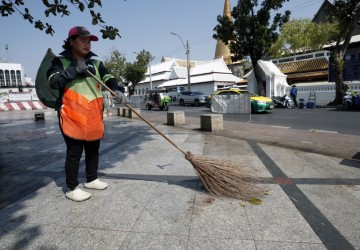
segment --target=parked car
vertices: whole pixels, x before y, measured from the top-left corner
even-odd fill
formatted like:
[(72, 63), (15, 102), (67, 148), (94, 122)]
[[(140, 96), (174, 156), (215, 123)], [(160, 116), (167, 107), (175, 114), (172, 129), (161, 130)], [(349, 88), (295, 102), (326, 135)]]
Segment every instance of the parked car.
[[(251, 112), (253, 113), (257, 113), (270, 111), (274, 108), (274, 104), (271, 98), (266, 97), (257, 95), (257, 94), (250, 92), (251, 108)], [(230, 89), (224, 90), (220, 90), (214, 93), (216, 95), (234, 95), (238, 94), (249, 93), (245, 90), (241, 90), (236, 88), (232, 88)], [(211, 106), (211, 96), (209, 96), (208, 99), (207, 104), (206, 106), (210, 108)]]
[(202, 104), (205, 104), (207, 100), (207, 96), (203, 93), (199, 91), (182, 91), (178, 97), (179, 104), (183, 106), (183, 105), (188, 104), (192, 104), (196, 106), (198, 106)]
[(175, 103), (178, 99), (179, 96), (181, 92), (186, 90), (185, 87), (181, 86), (177, 86), (175, 87), (168, 87), (166, 88), (167, 92), (168, 95), (173, 103)]

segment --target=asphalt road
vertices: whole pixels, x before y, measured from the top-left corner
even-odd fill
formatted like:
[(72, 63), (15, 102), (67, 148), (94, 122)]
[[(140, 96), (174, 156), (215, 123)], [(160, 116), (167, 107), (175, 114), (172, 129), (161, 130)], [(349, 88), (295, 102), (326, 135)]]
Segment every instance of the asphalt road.
[[(267, 113), (246, 115), (234, 114), (224, 114), (224, 120), (243, 122), (248, 122), (250, 121), (254, 123), (267, 125), (284, 127), (292, 129), (325, 131), (336, 133), (355, 135), (360, 135), (360, 111), (348, 111), (338, 110), (333, 108), (297, 109), (299, 108), (291, 109), (279, 109), (279, 108)], [(202, 114), (206, 113), (210, 113), (210, 109), (203, 106), (198, 107), (190, 106), (171, 105), (170, 107), (170, 111), (184, 111), (186, 117), (198, 117)], [(154, 115), (166, 115), (166, 112), (155, 109), (149, 111), (145, 109), (140, 112), (150, 112)]]

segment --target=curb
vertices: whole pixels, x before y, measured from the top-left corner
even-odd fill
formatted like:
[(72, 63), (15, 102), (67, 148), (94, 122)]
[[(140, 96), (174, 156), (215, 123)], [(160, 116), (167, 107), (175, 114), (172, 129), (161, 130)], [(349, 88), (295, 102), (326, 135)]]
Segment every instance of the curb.
[(0, 111), (10, 111), (29, 110), (40, 110), (47, 109), (47, 107), (39, 101), (25, 101), (21, 102), (7, 102), (0, 104)]

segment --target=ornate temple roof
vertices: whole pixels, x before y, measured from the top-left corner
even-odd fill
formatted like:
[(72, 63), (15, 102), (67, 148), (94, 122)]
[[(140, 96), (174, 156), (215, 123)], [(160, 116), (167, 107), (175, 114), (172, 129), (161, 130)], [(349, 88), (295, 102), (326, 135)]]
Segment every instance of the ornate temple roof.
[(320, 58), (318, 59), (314, 59), (301, 61), (291, 62), (280, 64), (277, 65), (281, 71), (285, 74), (295, 73), (308, 72), (320, 71), (327, 70), (328, 68), (328, 62), (326, 58)]

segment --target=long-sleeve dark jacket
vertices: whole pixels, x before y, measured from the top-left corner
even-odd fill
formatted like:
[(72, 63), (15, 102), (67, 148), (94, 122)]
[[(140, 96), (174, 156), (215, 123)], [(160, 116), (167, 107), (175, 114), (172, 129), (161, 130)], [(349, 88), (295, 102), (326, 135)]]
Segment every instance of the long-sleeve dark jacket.
[[(47, 76), (49, 80), (50, 87), (54, 89), (59, 89), (59, 97), (56, 102), (55, 110), (59, 110), (62, 104), (62, 98), (64, 93), (64, 89), (67, 83), (74, 79), (74, 76), (71, 76), (71, 74), (65, 70), (64, 71), (63, 65), (60, 59), (57, 56), (52, 62), (52, 67), (47, 71)], [(113, 76), (110, 75), (108, 71), (104, 66), (102, 62), (99, 63), (98, 69), (100, 76), (101, 80), (103, 80), (108, 87), (114, 91), (119, 90), (116, 80)], [(71, 61), (70, 65), (76, 65), (74, 60), (71, 55), (71, 51), (65, 49), (60, 55), (67, 58)], [(85, 62), (89, 65), (95, 67), (95, 65), (91, 61), (91, 57), (96, 56), (92, 51), (85, 58)]]

